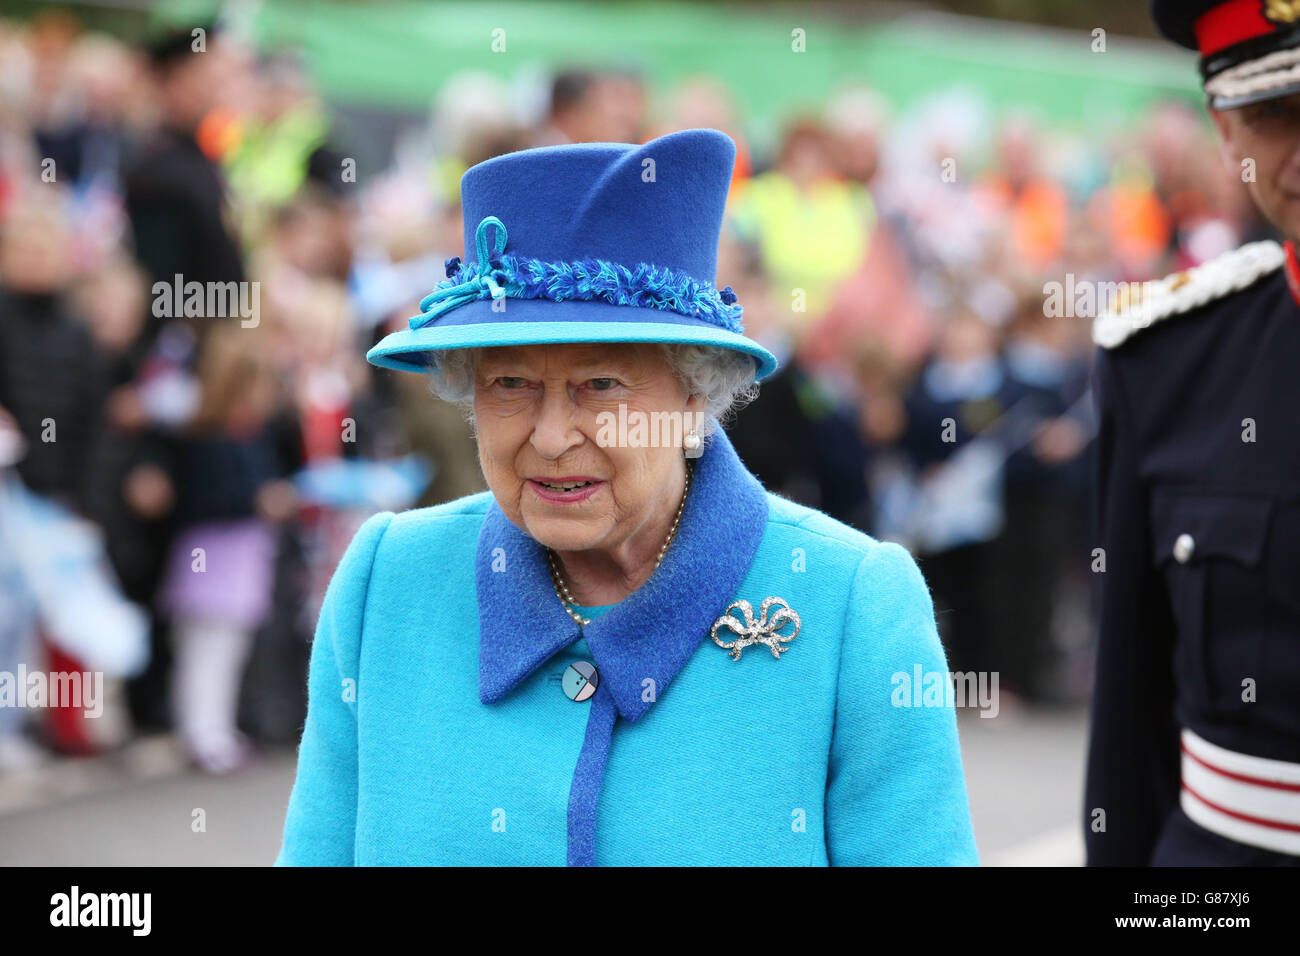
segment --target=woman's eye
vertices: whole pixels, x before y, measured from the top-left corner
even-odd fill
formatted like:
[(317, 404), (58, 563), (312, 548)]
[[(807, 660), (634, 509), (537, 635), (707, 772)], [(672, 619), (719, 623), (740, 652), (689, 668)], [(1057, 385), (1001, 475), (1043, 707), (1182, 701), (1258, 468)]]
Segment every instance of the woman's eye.
[(593, 390), (598, 391), (605, 391), (615, 388), (617, 383), (615, 379), (611, 378), (594, 378), (588, 383)]
[(524, 379), (520, 377), (502, 377), (497, 380), (501, 386), (507, 389), (516, 389), (523, 388), (526, 384)]

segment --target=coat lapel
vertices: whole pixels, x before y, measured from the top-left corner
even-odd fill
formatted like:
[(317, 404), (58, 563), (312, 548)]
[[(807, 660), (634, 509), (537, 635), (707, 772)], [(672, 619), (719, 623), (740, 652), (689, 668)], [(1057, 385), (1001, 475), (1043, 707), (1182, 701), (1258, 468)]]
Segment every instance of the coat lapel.
[[(754, 558), (767, 522), (767, 497), (762, 487), (743, 465), (725, 434), (718, 430), (694, 465), (696, 469), (677, 535), (662, 564), (645, 584), (584, 629), (603, 687), (608, 687), (620, 715), (630, 722), (641, 718), (690, 658), (736, 594)], [(487, 704), (501, 699), (555, 653), (577, 640), (581, 633), (556, 596), (542, 547), (512, 524), (493, 501), (478, 538), (476, 571), (480, 629), (480, 699)]]

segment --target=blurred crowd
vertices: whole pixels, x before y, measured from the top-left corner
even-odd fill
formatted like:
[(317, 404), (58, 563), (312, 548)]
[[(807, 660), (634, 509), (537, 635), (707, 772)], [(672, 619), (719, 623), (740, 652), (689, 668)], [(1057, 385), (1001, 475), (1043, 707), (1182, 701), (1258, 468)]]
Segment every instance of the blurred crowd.
[[(0, 434), (0, 673), (106, 671), (115, 720), (90, 722), (78, 707), (0, 708), (0, 771), (115, 747), (134, 734), (172, 730), (198, 766), (217, 774), (240, 768), (257, 745), (293, 743), (302, 724), (309, 642), (326, 583), (353, 530), (373, 510), (427, 505), (484, 489), (472, 437), (461, 412), (433, 399), (421, 377), (381, 372), (364, 363), (365, 348), (405, 322), (462, 248), (458, 177), (469, 165), (518, 148), (568, 142), (642, 142), (677, 128), (715, 127), (739, 145), (716, 280), (736, 290), (748, 331), (778, 355), (784, 367), (727, 426), (741, 456), (769, 488), (914, 551), (928, 579), (952, 670), (998, 671), (1003, 695), (1033, 703), (1080, 701), (1089, 689), (1088, 455), (1094, 428), (1088, 387), (1091, 315), (1050, 314), (1044, 283), (1139, 280), (1204, 261), (1262, 233), (1237, 178), (1221, 165), (1203, 121), (1187, 106), (1168, 102), (1105, 137), (1060, 130), (954, 91), (897, 114), (867, 86), (846, 86), (816, 108), (786, 118), (774, 142), (752, 141), (732, 89), (696, 76), (653, 98), (649, 78), (627, 70), (573, 67), (521, 87), (479, 72), (456, 75), (395, 139), (383, 169), (364, 166), (294, 50), (260, 51), (221, 30), (164, 34), (142, 49), (84, 30), (66, 14), (49, 14), (0, 28)], [(56, 609), (99, 594), (100, 628), (62, 624)], [(241, 290), (218, 315), (209, 296), (190, 310), (188, 284)], [(102, 540), (103, 562), (84, 560), (85, 528)], [(140, 621), (110, 612), (115, 595), (140, 611)], [(33, 514), (40, 515), (42, 548), (30, 548)]]

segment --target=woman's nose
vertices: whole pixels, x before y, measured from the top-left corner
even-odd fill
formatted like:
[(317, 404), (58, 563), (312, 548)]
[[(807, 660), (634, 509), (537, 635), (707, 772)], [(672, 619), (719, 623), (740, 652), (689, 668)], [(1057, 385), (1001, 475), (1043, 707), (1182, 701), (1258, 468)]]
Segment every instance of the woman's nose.
[(582, 443), (584, 439), (574, 420), (574, 404), (566, 389), (546, 389), (530, 440), (538, 454), (548, 460), (555, 460), (571, 449)]

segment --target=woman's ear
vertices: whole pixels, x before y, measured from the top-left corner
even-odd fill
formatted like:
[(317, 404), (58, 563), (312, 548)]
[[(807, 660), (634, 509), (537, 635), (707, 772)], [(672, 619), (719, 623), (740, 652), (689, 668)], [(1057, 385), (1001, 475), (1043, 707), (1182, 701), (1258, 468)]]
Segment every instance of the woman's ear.
[(687, 401), (686, 410), (692, 413), (702, 414), (707, 406), (707, 396), (702, 393), (695, 393), (690, 396)]

